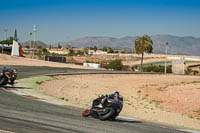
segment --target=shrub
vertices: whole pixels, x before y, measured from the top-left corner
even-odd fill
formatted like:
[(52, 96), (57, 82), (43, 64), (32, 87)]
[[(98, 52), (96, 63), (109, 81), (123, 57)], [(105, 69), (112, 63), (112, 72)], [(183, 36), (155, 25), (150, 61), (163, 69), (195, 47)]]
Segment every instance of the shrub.
[(111, 61), (108, 66), (108, 69), (121, 70), (122, 70), (123, 66), (121, 60), (113, 60), (115, 61)]
[(172, 73), (172, 65), (168, 65), (167, 68), (167, 73)]
[(186, 71), (185, 69), (185, 74), (190, 74), (194, 71), (192, 69), (188, 67)]
[(193, 75), (198, 75), (199, 73), (200, 72), (195, 70), (193, 73)]
[[(143, 68), (143, 71), (146, 72), (164, 72), (165, 68), (164, 66), (160, 65), (156, 65), (150, 64), (150, 65)], [(172, 66), (170, 65), (168, 66), (167, 67), (167, 73), (172, 73)]]

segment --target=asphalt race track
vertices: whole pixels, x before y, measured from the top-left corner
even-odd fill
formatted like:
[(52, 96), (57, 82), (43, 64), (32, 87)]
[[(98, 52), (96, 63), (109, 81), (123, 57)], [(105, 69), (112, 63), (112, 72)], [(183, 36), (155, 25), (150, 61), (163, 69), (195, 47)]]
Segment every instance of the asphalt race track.
[[(81, 116), (81, 109), (74, 109), (71, 107), (67, 107), (46, 103), (16, 95), (5, 90), (0, 87), (0, 130), (4, 130), (19, 133), (69, 133), (67, 132), (74, 133), (185, 133), (182, 131), (178, 131), (173, 128), (169, 128), (153, 125), (155, 124), (149, 124), (142, 122), (131, 120), (120, 119), (115, 121), (102, 121), (88, 117), (89, 118), (85, 118)], [(43, 74), (62, 73), (69, 72), (67, 73), (80, 72), (103, 73), (102, 71), (90, 70), (84, 70), (64, 68), (37, 67), (13, 66), (10, 67), (18, 69), (19, 74), (18, 78), (24, 78)], [(115, 73), (114, 71), (110, 73)]]

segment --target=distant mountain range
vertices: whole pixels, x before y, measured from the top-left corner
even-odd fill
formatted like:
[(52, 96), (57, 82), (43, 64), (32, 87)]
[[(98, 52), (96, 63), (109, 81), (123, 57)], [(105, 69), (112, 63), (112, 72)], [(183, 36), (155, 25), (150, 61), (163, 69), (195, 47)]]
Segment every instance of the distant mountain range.
[[(40, 46), (40, 47), (45, 48), (50, 47), (48, 45), (43, 42), (39, 41), (36, 41), (34, 47), (36, 48)], [(33, 41), (29, 42), (31, 41), (26, 41), (28, 42), (21, 43), (22, 47), (30, 46), (31, 43), (32, 47), (31, 45), (32, 48), (34, 43)]]
[[(180, 54), (193, 55), (200, 56), (200, 38), (197, 38), (190, 36), (181, 37), (169, 35), (152, 35), (151, 38), (153, 41), (153, 52), (156, 53), (165, 53), (166, 43), (167, 41), (168, 43), (168, 52), (171, 54)], [(134, 42), (136, 38), (136, 36), (129, 36), (121, 38), (105, 37), (86, 37), (78, 39), (63, 43), (59, 43), (63, 46), (70, 47), (68, 46), (77, 47), (83, 47), (81, 48), (97, 46), (100, 47), (100, 48), (105, 46), (108, 47), (127, 49), (128, 48), (129, 50), (134, 49)]]
[[(200, 56), (200, 38), (197, 38), (190, 36), (181, 37), (169, 35), (152, 35), (151, 38), (153, 41), (153, 52), (156, 53), (165, 53), (165, 50), (166, 42), (168, 42), (168, 52), (171, 54), (180, 54), (193, 55)], [(77, 47), (81, 48), (97, 46), (97, 47), (101, 48), (105, 46), (108, 47), (125, 49), (131, 51), (133, 48), (134, 50), (134, 42), (136, 38), (136, 36), (128, 36), (121, 38), (108, 37), (104, 36), (105, 37), (100, 37), (96, 36), (98, 37), (86, 37), (70, 41), (66, 42), (58, 43), (53, 46), (57, 46), (59, 44), (65, 47)]]

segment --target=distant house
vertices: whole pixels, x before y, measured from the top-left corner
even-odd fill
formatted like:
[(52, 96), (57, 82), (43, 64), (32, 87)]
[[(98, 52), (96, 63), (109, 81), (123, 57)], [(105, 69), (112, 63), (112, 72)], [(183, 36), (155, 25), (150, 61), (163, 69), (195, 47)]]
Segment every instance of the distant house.
[(84, 52), (84, 49), (82, 48), (73, 48), (71, 49), (75, 52), (74, 53)]
[(0, 47), (3, 47), (1, 46), (6, 47), (12, 47), (12, 45), (6, 44), (0, 44)]
[(101, 50), (96, 50), (98, 51), (93, 50), (89, 50), (88, 53), (90, 55), (99, 55), (106, 54), (108, 53)]
[(121, 53), (126, 52), (124, 50), (120, 49), (114, 49), (114, 51), (113, 49), (114, 53)]

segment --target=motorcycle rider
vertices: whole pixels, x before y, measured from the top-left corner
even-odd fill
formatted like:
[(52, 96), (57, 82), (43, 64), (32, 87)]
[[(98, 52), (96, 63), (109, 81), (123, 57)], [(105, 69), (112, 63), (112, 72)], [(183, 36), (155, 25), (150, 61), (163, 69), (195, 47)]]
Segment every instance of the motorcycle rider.
[(103, 105), (107, 99), (108, 98), (109, 98), (113, 99), (117, 101), (119, 98), (122, 99), (124, 98), (119, 94), (119, 92), (118, 91), (114, 91), (112, 94), (108, 95), (107, 94), (105, 95), (100, 95), (101, 100), (99, 105), (98, 105), (95, 107), (103, 108)]
[(4, 66), (4, 67), (1, 74), (0, 75), (0, 80), (3, 80), (1, 79), (3, 75), (7, 72), (11, 74), (11, 78), (10, 76), (8, 83), (12, 85), (13, 85), (15, 80), (16, 80), (17, 76), (17, 71), (14, 69), (6, 69), (8, 68)]

